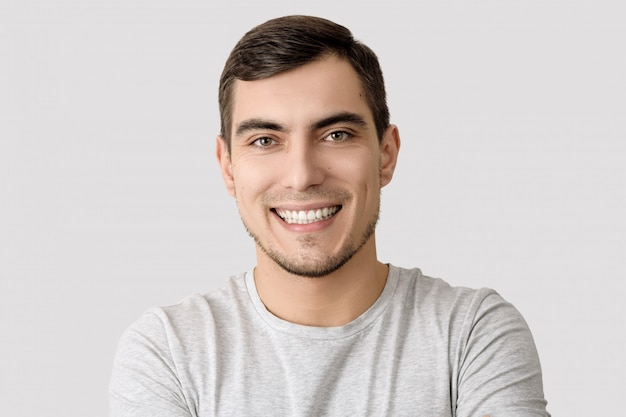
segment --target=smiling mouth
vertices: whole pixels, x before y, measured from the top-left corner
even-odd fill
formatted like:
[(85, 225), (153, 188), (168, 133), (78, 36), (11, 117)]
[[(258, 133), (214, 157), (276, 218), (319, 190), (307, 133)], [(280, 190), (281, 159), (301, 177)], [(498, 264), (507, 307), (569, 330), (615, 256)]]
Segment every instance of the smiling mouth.
[(272, 209), (282, 220), (289, 224), (310, 224), (326, 220), (332, 218), (341, 208), (340, 204), (336, 206), (326, 207), (313, 210), (299, 210), (301, 211), (294, 210)]

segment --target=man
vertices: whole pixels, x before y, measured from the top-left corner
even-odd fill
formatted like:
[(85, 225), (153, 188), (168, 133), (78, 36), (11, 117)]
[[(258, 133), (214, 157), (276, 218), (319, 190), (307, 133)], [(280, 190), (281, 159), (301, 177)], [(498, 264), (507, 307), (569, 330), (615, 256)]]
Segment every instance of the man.
[(353, 39), (347, 28), (317, 17), (291, 16), (271, 20), (251, 30), (240, 40), (227, 60), (220, 82), (219, 98), (222, 124), (216, 151), (226, 188), (236, 200), (241, 217), (256, 246), (257, 263), (254, 270), (231, 278), (227, 287), (218, 292), (190, 297), (173, 306), (152, 309), (134, 323), (121, 339), (111, 380), (111, 407), (113, 416), (485, 416), (547, 416), (539, 361), (529, 328), (517, 310), (493, 291), (451, 287), (443, 281), (423, 276), (418, 269), (406, 269), (380, 263), (376, 256), (375, 229), (379, 212), (380, 190), (392, 180), (400, 144), (397, 126), (390, 125), (382, 74), (376, 56), (369, 48)]

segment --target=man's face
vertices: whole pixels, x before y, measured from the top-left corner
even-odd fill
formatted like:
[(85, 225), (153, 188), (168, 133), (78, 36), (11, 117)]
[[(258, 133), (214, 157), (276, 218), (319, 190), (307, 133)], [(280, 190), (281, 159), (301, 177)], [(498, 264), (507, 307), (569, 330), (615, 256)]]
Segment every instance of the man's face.
[(260, 265), (267, 261), (275, 263), (290, 273), (302, 276), (324, 276), (338, 269), (352, 258), (365, 245), (374, 245), (373, 233), (378, 217), (381, 187), (390, 181), (395, 165), (399, 143), (396, 127), (390, 127), (379, 145), (372, 115), (363, 94), (358, 76), (347, 61), (332, 56), (267, 79), (247, 82), (238, 80), (234, 85), (231, 150), (230, 155), (222, 138), (218, 140), (218, 156), (227, 188), (236, 199), (244, 225), (257, 244), (257, 257)]

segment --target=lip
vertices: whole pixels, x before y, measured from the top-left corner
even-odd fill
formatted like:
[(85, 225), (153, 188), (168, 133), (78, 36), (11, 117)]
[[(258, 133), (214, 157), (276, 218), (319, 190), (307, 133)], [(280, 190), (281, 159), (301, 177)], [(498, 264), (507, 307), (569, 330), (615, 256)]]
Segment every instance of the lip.
[(320, 203), (296, 204), (275, 206), (270, 209), (274, 211), (279, 210), (301, 211), (305, 211), (314, 210), (333, 207), (341, 207), (341, 204), (334, 202), (322, 202)]

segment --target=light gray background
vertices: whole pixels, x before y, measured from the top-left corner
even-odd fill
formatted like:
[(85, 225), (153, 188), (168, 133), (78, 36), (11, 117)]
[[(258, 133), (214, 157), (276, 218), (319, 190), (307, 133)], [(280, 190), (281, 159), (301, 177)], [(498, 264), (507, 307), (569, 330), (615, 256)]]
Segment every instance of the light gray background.
[(457, 285), (494, 287), (522, 311), (534, 332), (544, 370), (545, 390), (553, 416), (620, 415), (625, 384), (626, 174), (626, 109), (625, 10), (620, 1), (400, 1), (226, 2), (158, 0), (56, 1), (0, 0), (0, 416), (107, 416), (107, 385), (116, 342), (122, 331), (149, 306), (173, 303), (191, 293), (208, 291), (222, 285), (228, 276), (254, 266), (252, 244), (240, 224), (235, 204), (223, 188), (213, 153), (218, 124), (216, 92), (219, 73), (227, 54), (245, 30), (273, 16), (296, 13), (320, 15), (343, 23), (378, 53), (387, 79), (392, 121), (399, 125), (403, 141), (397, 175), (384, 193), (378, 236), (381, 260), (413, 267)]

